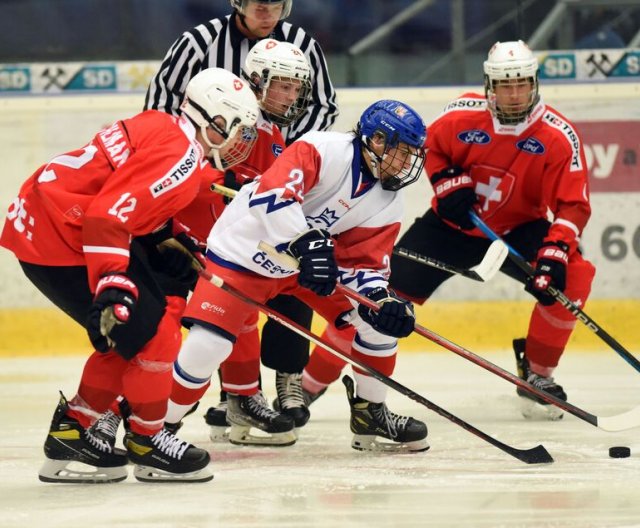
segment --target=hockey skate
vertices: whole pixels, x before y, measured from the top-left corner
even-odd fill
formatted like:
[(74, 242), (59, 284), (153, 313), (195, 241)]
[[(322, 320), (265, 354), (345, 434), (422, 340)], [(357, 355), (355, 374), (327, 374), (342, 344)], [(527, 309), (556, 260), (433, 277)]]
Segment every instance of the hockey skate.
[(124, 437), (129, 460), (135, 464), (134, 475), (137, 480), (144, 482), (206, 482), (213, 479), (213, 475), (207, 466), (211, 460), (208, 452), (178, 438), (167, 429), (163, 427), (159, 432), (152, 436), (137, 434), (129, 430)]
[[(346, 388), (351, 410), (350, 428), (354, 435), (352, 442), (352, 448), (362, 451), (395, 452), (419, 452), (428, 450), (430, 446), (426, 441), (427, 433), (426, 424), (411, 417), (398, 415), (390, 411), (384, 403), (374, 403), (355, 396), (354, 382), (349, 376), (345, 375), (342, 380)], [(392, 442), (386, 442), (378, 438), (384, 438)]]
[(297, 439), (294, 429), (294, 420), (289, 416), (275, 412), (269, 408), (268, 403), (262, 392), (258, 392), (251, 396), (228, 394), (228, 406), (226, 419), (231, 426), (229, 433), (229, 441), (234, 444), (264, 446), (263, 445), (284, 447), (294, 444)]
[[(516, 358), (518, 376), (535, 387), (565, 401), (567, 400), (567, 396), (562, 387), (555, 382), (553, 377), (544, 377), (530, 371), (529, 363), (525, 355), (526, 338), (513, 339), (513, 347)], [(548, 420), (555, 421), (563, 418), (563, 410), (550, 404), (530, 393), (520, 388), (517, 388), (517, 393), (520, 398), (520, 408), (523, 418), (537, 420)]]
[(44, 482), (75, 483), (110, 483), (123, 481), (128, 475), (126, 467), (128, 462), (125, 451), (114, 448), (119, 418), (110, 411), (88, 429), (84, 429), (77, 420), (66, 415), (69, 407), (66, 399), (61, 392), (61, 397), (53, 417), (48, 435), (44, 445), (46, 460), (39, 472), (39, 479)]
[(302, 388), (302, 373), (296, 373), (290, 374), (288, 373), (276, 372), (276, 385), (277, 397), (273, 402), (273, 406), (274, 410), (289, 416), (293, 419), (296, 428), (303, 427), (308, 421), (310, 417), (310, 413), (305, 401), (304, 392)]
[(227, 420), (227, 401), (225, 395), (225, 399), (220, 401), (217, 407), (210, 407), (204, 416), (206, 422), (210, 429), (209, 432), (209, 436), (212, 442), (228, 441), (229, 437), (230, 426)]

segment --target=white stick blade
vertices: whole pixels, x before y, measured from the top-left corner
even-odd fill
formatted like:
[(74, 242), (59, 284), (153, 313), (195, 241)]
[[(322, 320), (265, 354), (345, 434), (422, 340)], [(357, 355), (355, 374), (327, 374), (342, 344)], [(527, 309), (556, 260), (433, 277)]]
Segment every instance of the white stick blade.
[(623, 431), (640, 426), (640, 406), (638, 406), (633, 409), (615, 416), (603, 417), (598, 417), (598, 427), (609, 432), (616, 432)]
[(490, 245), (482, 261), (477, 265), (470, 269), (476, 272), (483, 281), (487, 281), (493, 277), (499, 270), (508, 255), (509, 251), (507, 245), (501, 240), (495, 240)]

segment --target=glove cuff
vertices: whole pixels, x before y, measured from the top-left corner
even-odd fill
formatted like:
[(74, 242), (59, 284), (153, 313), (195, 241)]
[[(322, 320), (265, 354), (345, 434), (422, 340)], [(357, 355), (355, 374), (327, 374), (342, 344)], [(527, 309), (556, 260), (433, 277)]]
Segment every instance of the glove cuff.
[(104, 291), (111, 288), (118, 289), (130, 293), (136, 301), (138, 297), (138, 289), (134, 282), (126, 276), (126, 274), (119, 272), (113, 272), (111, 273), (103, 274), (100, 279), (96, 287), (95, 298), (96, 298)]

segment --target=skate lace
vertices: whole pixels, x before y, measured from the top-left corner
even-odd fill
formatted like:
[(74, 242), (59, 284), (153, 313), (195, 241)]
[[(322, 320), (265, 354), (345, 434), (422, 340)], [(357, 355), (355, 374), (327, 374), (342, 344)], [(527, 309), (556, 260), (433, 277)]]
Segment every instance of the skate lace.
[(157, 448), (162, 452), (167, 455), (180, 460), (189, 446), (189, 443), (181, 440), (168, 430), (162, 429), (151, 438), (152, 441)]
[(107, 411), (90, 429), (86, 431), (86, 437), (90, 444), (102, 451), (106, 453), (112, 453), (117, 433), (121, 418), (111, 411)]
[(276, 388), (281, 408), (284, 409), (302, 407), (306, 405), (302, 385), (302, 374), (282, 374), (278, 373), (276, 379)]
[(256, 416), (261, 419), (271, 419), (280, 415), (271, 409), (268, 405), (268, 403), (265, 397), (261, 391), (260, 391), (254, 395), (248, 397), (247, 402), (248, 407), (251, 412)]
[(383, 403), (373, 407), (372, 412), (373, 415), (381, 425), (385, 427), (391, 438), (396, 438), (399, 434), (399, 432), (406, 428), (409, 417), (396, 414), (390, 411), (386, 405)]
[(557, 387), (553, 377), (546, 377), (540, 376), (536, 374), (531, 374), (528, 379), (528, 383), (541, 390), (547, 391), (550, 389)]

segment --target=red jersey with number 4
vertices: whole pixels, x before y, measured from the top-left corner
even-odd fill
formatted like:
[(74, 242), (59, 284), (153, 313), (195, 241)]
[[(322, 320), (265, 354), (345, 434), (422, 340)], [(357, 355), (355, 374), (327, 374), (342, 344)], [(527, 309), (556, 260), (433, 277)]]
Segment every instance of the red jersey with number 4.
[[(453, 165), (462, 167), (472, 178), (482, 217), (495, 232), (502, 235), (522, 223), (546, 217), (548, 209), (554, 219), (548, 237), (553, 240), (563, 240), (574, 247), (590, 216), (587, 166), (580, 136), (573, 125), (559, 112), (539, 101), (526, 121), (515, 126), (501, 125), (488, 110), (486, 99), (478, 94), (466, 94), (448, 104), (443, 113), (428, 128), (426, 169), (430, 176)], [(482, 236), (477, 228), (471, 234)], [(435, 197), (431, 205), (437, 210)]]
[(29, 263), (53, 266), (87, 265), (90, 285), (94, 289), (100, 274), (112, 271), (124, 271), (128, 267), (130, 238), (150, 233), (191, 202), (198, 192), (202, 173), (209, 164), (204, 158), (203, 149), (195, 138), (195, 128), (188, 120), (152, 110), (118, 122), (98, 133), (89, 144), (82, 148), (56, 157), (36, 171), (22, 186), (18, 196), (10, 206), (0, 241), (1, 245), (14, 252), (18, 259)]

